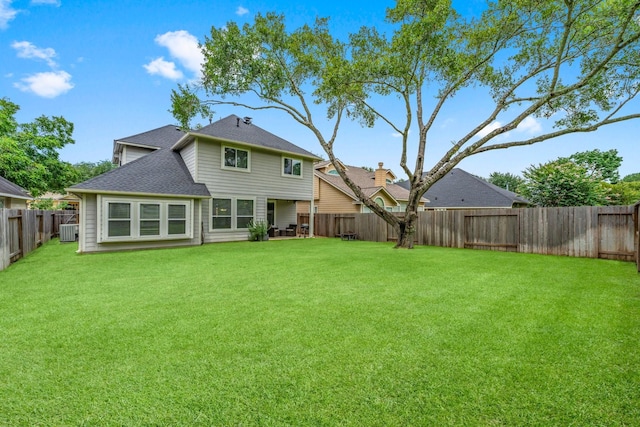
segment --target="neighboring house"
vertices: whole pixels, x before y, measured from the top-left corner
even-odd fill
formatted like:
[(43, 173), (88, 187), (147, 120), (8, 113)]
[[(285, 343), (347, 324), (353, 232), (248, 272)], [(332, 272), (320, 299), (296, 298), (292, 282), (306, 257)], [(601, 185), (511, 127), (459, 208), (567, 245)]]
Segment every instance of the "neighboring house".
[(120, 167), (67, 189), (81, 197), (79, 252), (92, 252), (161, 247), (197, 245), (202, 243), (246, 240), (248, 236), (247, 224), (253, 220), (264, 220), (283, 229), (297, 220), (296, 203), (313, 201), (313, 163), (319, 157), (252, 124), (249, 119), (231, 115), (200, 129), (184, 132), (174, 126), (167, 126), (114, 141), (114, 160)]
[[(314, 187), (315, 213), (365, 213), (372, 212), (355, 195), (351, 189), (346, 185), (331, 162), (323, 161), (315, 164), (314, 177)], [(396, 178), (392, 171), (383, 168), (383, 163), (378, 163), (378, 169), (372, 172), (359, 167), (343, 165), (348, 176), (362, 189), (363, 193), (385, 209), (392, 212), (403, 212), (406, 208), (409, 194), (408, 190), (393, 183)], [(300, 212), (309, 212), (308, 205), (300, 205)], [(423, 209), (426, 198), (420, 202), (419, 210)]]
[(79, 205), (80, 199), (76, 196), (72, 194), (63, 194), (47, 192), (41, 196), (33, 200), (27, 205), (31, 206), (31, 202), (44, 199), (51, 199), (53, 204), (53, 209), (60, 209), (62, 205), (65, 210), (73, 210), (77, 211), (79, 209)]
[(27, 202), (33, 199), (27, 191), (10, 181), (0, 176), (0, 209), (4, 208), (11, 209), (27, 209)]
[[(432, 185), (425, 194), (429, 201), (426, 206), (428, 210), (461, 209), (488, 208), (516, 208), (529, 206), (530, 202), (517, 194), (490, 183), (459, 168), (454, 168), (442, 178)], [(409, 188), (409, 183), (406, 181), (397, 183), (402, 187)]]

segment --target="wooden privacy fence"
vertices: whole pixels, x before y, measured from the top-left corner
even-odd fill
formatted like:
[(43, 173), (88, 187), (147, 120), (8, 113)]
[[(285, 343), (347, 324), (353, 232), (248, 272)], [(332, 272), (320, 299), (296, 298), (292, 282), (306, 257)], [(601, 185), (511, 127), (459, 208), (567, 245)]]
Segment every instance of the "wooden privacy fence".
[(60, 224), (71, 223), (77, 223), (77, 215), (72, 211), (53, 211), (31, 210), (0, 209), (0, 271), (59, 234)]
[[(638, 211), (638, 206), (609, 206), (605, 207), (583, 207), (461, 210), (428, 211), (419, 213), (414, 238), (415, 244), (436, 246), (572, 256), (636, 261), (638, 254), (638, 224), (634, 220), (634, 210)], [(394, 241), (398, 238), (393, 228), (374, 214), (315, 214), (314, 233), (319, 236), (337, 236), (346, 232), (355, 232), (360, 240), (375, 241)], [(301, 215), (299, 221), (308, 222), (308, 215)]]

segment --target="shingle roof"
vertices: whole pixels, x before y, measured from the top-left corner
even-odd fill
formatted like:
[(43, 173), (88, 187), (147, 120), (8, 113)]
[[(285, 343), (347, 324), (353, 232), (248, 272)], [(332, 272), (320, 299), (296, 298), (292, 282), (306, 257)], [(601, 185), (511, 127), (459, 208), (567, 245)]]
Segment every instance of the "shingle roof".
[(210, 197), (210, 193), (204, 184), (195, 183), (178, 152), (192, 137), (200, 135), (234, 141), (243, 144), (248, 144), (299, 155), (305, 157), (317, 159), (315, 155), (252, 124), (247, 124), (236, 115), (231, 115), (203, 128), (187, 133), (172, 125), (168, 125), (135, 135), (115, 140), (116, 144), (129, 144), (158, 149), (149, 154), (106, 173), (71, 187), (67, 191), (81, 193), (125, 193), (203, 197)]
[(147, 146), (153, 148), (171, 148), (179, 139), (185, 135), (183, 131), (174, 125), (167, 125), (152, 130), (130, 136), (124, 138), (120, 138), (115, 140), (116, 143), (125, 143), (134, 145)]
[[(383, 187), (375, 186), (375, 172), (371, 172), (359, 167), (351, 166), (346, 166), (348, 175), (362, 190), (367, 197), (370, 197)], [(316, 170), (316, 174), (324, 180), (356, 200), (355, 193), (346, 185), (340, 176), (329, 174)], [(391, 183), (387, 183), (385, 189), (394, 199), (401, 201), (407, 201), (409, 197), (409, 191), (399, 185)], [(316, 169), (326, 166), (329, 162), (324, 161), (316, 164)]]
[(128, 193), (160, 195), (167, 195), (201, 197), (211, 197), (205, 185), (194, 182), (180, 155), (172, 150), (164, 148), (153, 152), (147, 155), (101, 175), (71, 187), (67, 191), (81, 193)]
[[(529, 201), (512, 192), (487, 182), (459, 168), (455, 168), (430, 187), (424, 195), (431, 201), (425, 206), (428, 208), (467, 208), (512, 207), (514, 203), (529, 204)], [(405, 181), (397, 184), (407, 189), (409, 183)]]
[(317, 156), (310, 152), (253, 124), (246, 124), (243, 119), (236, 115), (230, 115), (200, 129), (191, 131), (189, 135), (201, 135), (233, 141), (240, 143), (252, 145), (299, 155), (310, 158), (319, 159)]
[(0, 196), (4, 196), (13, 198), (26, 199), (33, 199), (23, 188), (4, 178), (0, 176)]

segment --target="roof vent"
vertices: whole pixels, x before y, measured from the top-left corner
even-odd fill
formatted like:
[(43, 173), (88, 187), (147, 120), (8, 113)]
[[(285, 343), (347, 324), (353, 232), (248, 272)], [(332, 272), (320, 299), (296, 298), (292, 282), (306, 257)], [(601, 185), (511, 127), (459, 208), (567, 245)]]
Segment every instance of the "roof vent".
[(239, 127), (239, 123), (241, 119), (239, 118), (237, 118), (237, 127)]
[(243, 119), (244, 123), (248, 125), (251, 125), (252, 118), (247, 116), (246, 115)]

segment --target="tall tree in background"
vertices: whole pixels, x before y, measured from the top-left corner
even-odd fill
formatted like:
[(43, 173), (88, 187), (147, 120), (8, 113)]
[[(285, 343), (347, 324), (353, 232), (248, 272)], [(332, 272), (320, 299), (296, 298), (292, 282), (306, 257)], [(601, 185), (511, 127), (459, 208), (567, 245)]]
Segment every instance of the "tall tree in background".
[(523, 173), (525, 180), (524, 184), (520, 186), (520, 194), (537, 206), (546, 207), (581, 206), (607, 205), (609, 202), (607, 197), (609, 193), (599, 176), (591, 174), (585, 166), (579, 165), (567, 158), (561, 158), (544, 164), (527, 168)]
[(103, 160), (98, 162), (82, 162), (73, 164), (73, 168), (74, 168), (78, 175), (77, 182), (82, 182), (99, 175), (114, 169), (118, 166), (109, 160)]
[(618, 170), (622, 163), (623, 158), (619, 156), (617, 150), (613, 149), (604, 152), (597, 149), (572, 154), (568, 159), (581, 166), (585, 167), (590, 175), (595, 177), (602, 181), (614, 184), (619, 181), (619, 174)]
[(640, 173), (632, 173), (623, 177), (621, 181), (626, 182), (639, 182), (640, 180)]
[(75, 143), (72, 138), (73, 124), (67, 121), (62, 117), (51, 117), (41, 116), (35, 119), (32, 123), (18, 124), (14, 116), (19, 110), (19, 106), (4, 98), (0, 98), (0, 175), (29, 191), (35, 197), (48, 191), (63, 192), (64, 188), (76, 182), (77, 175), (71, 164), (60, 160), (58, 150), (69, 144)]
[(509, 191), (516, 192), (519, 186), (525, 182), (520, 176), (509, 173), (492, 172), (487, 180), (488, 182), (497, 186), (505, 189)]
[[(388, 37), (372, 27), (363, 27), (344, 43), (331, 35), (325, 18), (291, 31), (286, 29), (284, 17), (277, 14), (257, 15), (253, 23), (239, 27), (235, 22), (213, 29), (202, 47), (205, 58), (202, 83), (197, 86), (179, 86), (172, 96), (174, 114), (185, 128), (195, 112), (194, 99), (200, 99), (202, 105), (234, 105), (254, 109), (273, 109), (281, 111), (311, 131), (344, 181), (367, 207), (394, 227), (398, 235), (397, 247), (412, 248), (419, 201), (428, 188), (465, 158), (488, 151), (523, 146), (577, 132), (590, 132), (603, 126), (640, 117), (628, 104), (640, 92), (640, 24), (638, 0), (529, 0), (489, 1), (480, 17), (462, 18), (452, 9), (450, 0), (399, 0), (387, 12), (387, 20), (394, 30)], [(355, 120), (367, 127), (380, 120), (400, 135), (400, 164), (410, 183), (410, 194), (405, 214), (399, 217), (378, 206), (347, 176), (334, 151), (340, 125), (344, 119)], [(485, 115), (453, 141), (431, 141), (429, 137), (446, 105), (470, 87), (489, 95), (493, 105), (481, 111)], [(553, 121), (553, 129), (530, 138), (515, 140), (507, 133), (533, 117)], [(445, 152), (432, 166), (424, 165), (428, 143)], [(321, 106), (325, 110), (318, 117), (314, 114)]]

